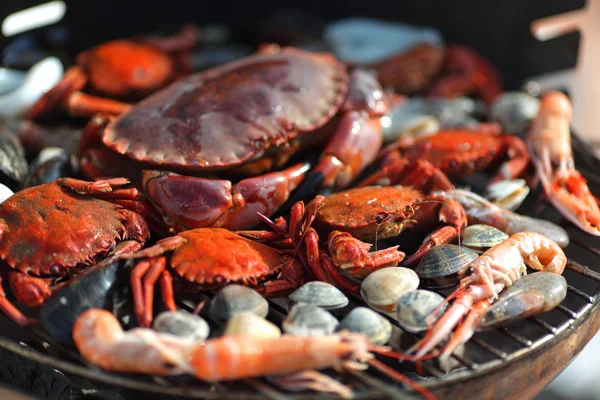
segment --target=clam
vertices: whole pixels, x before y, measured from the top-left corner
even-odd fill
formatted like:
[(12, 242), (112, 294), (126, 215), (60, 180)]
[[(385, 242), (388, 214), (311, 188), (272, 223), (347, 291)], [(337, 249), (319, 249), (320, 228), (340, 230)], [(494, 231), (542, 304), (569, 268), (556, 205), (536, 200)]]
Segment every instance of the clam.
[(392, 333), (392, 326), (390, 322), (375, 311), (365, 307), (356, 307), (341, 321), (337, 328), (337, 331), (348, 330), (357, 333), (361, 333), (368, 337), (370, 342), (376, 345), (384, 345), (389, 341)]
[(252, 289), (245, 286), (235, 284), (231, 284), (221, 289), (210, 302), (208, 314), (217, 321), (223, 322), (227, 321), (237, 314), (243, 312), (252, 312), (262, 317), (266, 317), (269, 308), (268, 303), (259, 293)]
[(0, 183), (0, 203), (2, 202), (13, 195), (14, 193), (12, 190), (5, 185)]
[(159, 332), (171, 334), (188, 340), (203, 342), (209, 335), (210, 330), (208, 323), (202, 318), (194, 314), (179, 310), (181, 311), (167, 311), (160, 314), (153, 322), (153, 329)]
[(417, 289), (419, 282), (419, 278), (413, 270), (407, 268), (397, 267), (388, 267), (376, 271), (372, 273), (364, 279), (361, 285), (361, 296), (369, 306), (377, 310), (388, 312), (394, 311), (397, 300), (404, 294)]
[(251, 312), (243, 312), (233, 316), (227, 323), (223, 333), (224, 336), (231, 335), (244, 335), (263, 338), (279, 338), (281, 335), (281, 331), (277, 326), (263, 318)]
[(435, 315), (429, 318), (431, 313), (444, 301), (443, 297), (436, 293), (426, 290), (415, 290), (404, 295), (398, 300), (396, 308), (396, 318), (400, 326), (405, 330), (412, 333), (416, 333), (426, 331), (428, 327), (428, 323), (432, 323), (442, 314), (446, 307), (441, 307)]
[(492, 226), (483, 224), (475, 224), (467, 227), (463, 230), (461, 236), (463, 245), (471, 249), (476, 252), (481, 253), (490, 248), (508, 239), (508, 235), (500, 230)]
[(477, 253), (470, 249), (450, 244), (443, 244), (434, 247), (424, 255), (415, 271), (421, 280), (424, 287), (431, 287), (442, 288), (454, 285), (459, 281), (458, 272), (464, 268), (472, 261), (478, 257)]
[(296, 303), (304, 303), (319, 306), (325, 309), (335, 309), (343, 307), (347, 305), (349, 301), (347, 297), (336, 287), (326, 282), (312, 281), (303, 285), (299, 288), (289, 295), (289, 299)]
[(295, 336), (320, 336), (330, 334), (334, 332), (339, 323), (337, 319), (329, 312), (317, 306), (309, 304), (297, 304), (292, 307), (287, 317), (283, 320), (282, 325), (283, 331)]
[(500, 207), (513, 211), (515, 211), (523, 202), (531, 190), (527, 185), (525, 180), (521, 179), (513, 179), (511, 180), (503, 180), (492, 184), (487, 187), (485, 197), (492, 202)]
[(505, 132), (514, 133), (520, 133), (526, 130), (531, 120), (536, 117), (539, 109), (540, 103), (539, 99), (523, 92), (507, 92), (498, 97), (491, 106), (489, 114), (492, 121), (500, 122)]

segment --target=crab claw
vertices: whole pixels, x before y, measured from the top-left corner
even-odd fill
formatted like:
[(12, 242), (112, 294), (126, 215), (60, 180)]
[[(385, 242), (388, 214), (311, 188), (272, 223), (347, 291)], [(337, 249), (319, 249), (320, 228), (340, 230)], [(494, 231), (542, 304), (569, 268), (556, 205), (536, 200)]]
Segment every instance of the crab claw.
[(558, 177), (551, 181), (545, 173), (538, 169), (538, 175), (543, 186), (548, 199), (557, 210), (566, 218), (582, 230), (588, 233), (596, 236), (600, 236), (600, 209), (595, 198), (590, 191), (583, 176), (576, 169), (568, 169), (564, 177)]

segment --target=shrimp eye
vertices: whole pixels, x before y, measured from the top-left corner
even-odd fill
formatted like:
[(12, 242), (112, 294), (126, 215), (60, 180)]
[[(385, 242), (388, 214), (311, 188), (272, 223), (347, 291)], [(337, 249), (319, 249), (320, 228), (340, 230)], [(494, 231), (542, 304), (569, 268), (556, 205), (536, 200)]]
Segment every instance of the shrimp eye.
[(466, 271), (465, 272), (465, 276), (469, 276), (473, 274), (474, 272), (474, 268), (472, 267), (468, 267)]

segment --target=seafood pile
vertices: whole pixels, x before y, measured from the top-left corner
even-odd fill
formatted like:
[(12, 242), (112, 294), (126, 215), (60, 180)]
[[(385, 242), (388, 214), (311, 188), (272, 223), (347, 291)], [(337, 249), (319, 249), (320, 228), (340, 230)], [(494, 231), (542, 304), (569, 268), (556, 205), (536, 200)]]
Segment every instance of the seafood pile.
[[(482, 56), (463, 46), (447, 44), (433, 31), (394, 26), (396, 34), (413, 37), (379, 43), (370, 54), (355, 54), (347, 41), (361, 29), (373, 29), (374, 21), (356, 19), (330, 26), (323, 35), (330, 52), (313, 52), (298, 46), (261, 45), (255, 52), (233, 51), (216, 65), (194, 66), (189, 53), (203, 49), (203, 30), (189, 25), (171, 37), (115, 40), (82, 52), (55, 85), (42, 91), (19, 120), (5, 120), (0, 131), (0, 252), (2, 275), (11, 291), (0, 288), (0, 310), (21, 327), (41, 324), (57, 343), (75, 347), (86, 361), (108, 371), (155, 375), (190, 375), (208, 383), (266, 377), (269, 383), (288, 390), (316, 390), (351, 398), (353, 389), (318, 371), (372, 368), (432, 399), (433, 394), (389, 365), (391, 359), (411, 363), (436, 358), (443, 363), (476, 333), (553, 309), (565, 299), (568, 234), (560, 225), (517, 213), (525, 198), (539, 192), (566, 219), (587, 234), (600, 236), (600, 208), (573, 161), (570, 130), (571, 104), (564, 94), (550, 91), (537, 98), (524, 93), (503, 91), (499, 72)], [(415, 340), (405, 348), (393, 334), (392, 321)], [(269, 311), (273, 303), (285, 306), (287, 317), (277, 322)], [(56, 122), (67, 120), (80, 128), (56, 128)], [(476, 188), (469, 182), (475, 175), (486, 183)]]

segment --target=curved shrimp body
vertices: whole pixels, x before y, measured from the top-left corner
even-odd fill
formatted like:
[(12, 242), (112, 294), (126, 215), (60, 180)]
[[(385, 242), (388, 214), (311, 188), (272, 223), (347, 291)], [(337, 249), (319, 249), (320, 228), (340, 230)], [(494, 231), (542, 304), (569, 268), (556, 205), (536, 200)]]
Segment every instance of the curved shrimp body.
[(332, 367), (337, 369), (346, 368), (358, 368), (361, 362), (366, 362), (374, 356), (368, 351), (369, 345), (368, 340), (364, 335), (350, 334), (339, 334), (319, 337), (303, 337), (283, 336), (276, 340), (259, 338), (247, 336), (228, 336), (211, 340), (195, 348), (191, 354), (191, 359), (190, 363), (194, 370), (193, 374), (200, 379), (212, 382), (262, 376), (273, 374), (285, 374), (310, 369), (320, 369)]
[(192, 342), (167, 334), (161, 334), (149, 329), (137, 328), (125, 332), (113, 314), (105, 310), (99, 309), (89, 309), (80, 315), (74, 324), (73, 333), (74, 342), (83, 357), (87, 360), (103, 369), (121, 372), (141, 373), (159, 375), (173, 375), (191, 372), (186, 356), (191, 348)]
[(530, 129), (527, 140), (538, 177), (550, 202), (562, 215), (584, 231), (593, 235), (600, 236), (600, 209), (595, 198), (591, 193), (582, 175), (575, 169), (572, 151), (570, 129), (569, 125), (572, 117), (572, 109), (569, 99), (563, 94), (559, 92), (551, 92), (542, 97), (539, 112)]
[[(428, 330), (424, 337), (409, 350), (418, 358), (424, 356), (446, 338), (448, 334), (454, 330), (454, 334), (442, 351), (441, 357), (447, 357), (461, 344), (465, 343), (473, 334), (481, 317), (501, 291), (527, 273), (526, 266), (536, 270), (562, 274), (567, 262), (566, 256), (561, 248), (554, 242), (541, 234), (532, 232), (520, 232), (513, 235), (503, 242), (492, 247), (464, 268), (459, 274), (461, 280), (459, 288), (445, 299), (445, 303), (454, 300), (451, 306)], [(463, 321), (459, 326), (460, 320), (466, 315)]]

